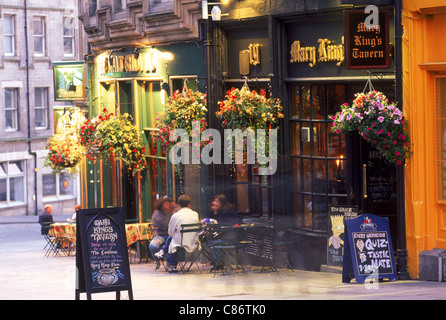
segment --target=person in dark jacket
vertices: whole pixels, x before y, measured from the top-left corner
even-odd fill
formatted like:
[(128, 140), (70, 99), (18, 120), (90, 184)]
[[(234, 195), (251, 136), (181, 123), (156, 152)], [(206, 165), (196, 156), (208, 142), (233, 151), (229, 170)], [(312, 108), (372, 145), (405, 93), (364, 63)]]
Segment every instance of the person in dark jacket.
[(45, 205), (44, 210), (44, 212), (40, 215), (39, 216), (39, 224), (41, 224), (41, 234), (43, 235), (48, 234), (49, 228), (50, 230), (50, 226), (54, 221), (53, 222), (52, 210), (52, 206), (50, 205)]
[(233, 226), (239, 222), (239, 218), (237, 212), (235, 211), (225, 195), (221, 194), (215, 197), (211, 204), (211, 208), (209, 218), (216, 220), (218, 224), (229, 225)]

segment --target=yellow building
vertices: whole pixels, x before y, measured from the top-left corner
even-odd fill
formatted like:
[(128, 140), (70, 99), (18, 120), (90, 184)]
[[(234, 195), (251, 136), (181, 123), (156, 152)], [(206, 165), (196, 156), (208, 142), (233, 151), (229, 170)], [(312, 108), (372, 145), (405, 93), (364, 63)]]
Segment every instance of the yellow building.
[(403, 0), (403, 102), (405, 114), (410, 123), (410, 128), (413, 154), (407, 164), (405, 173), (406, 193), (406, 226), (409, 274), (413, 278), (419, 278), (419, 253), (425, 250), (430, 250), (434, 248), (446, 249), (446, 43), (444, 39), (446, 32), (446, 2), (442, 0)]

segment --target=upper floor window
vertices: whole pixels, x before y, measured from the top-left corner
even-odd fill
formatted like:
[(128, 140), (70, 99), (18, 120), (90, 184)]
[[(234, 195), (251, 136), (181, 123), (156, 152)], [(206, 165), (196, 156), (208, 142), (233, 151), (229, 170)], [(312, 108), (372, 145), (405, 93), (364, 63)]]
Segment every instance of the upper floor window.
[(15, 17), (12, 15), (4, 15), (3, 18), (4, 43), (4, 54), (7, 56), (14, 56), (15, 54)]
[(18, 130), (18, 88), (5, 88), (5, 124), (6, 130), (10, 131), (14, 131)]
[(76, 20), (71, 17), (64, 17), (63, 20), (63, 36), (64, 52), (64, 56), (71, 57), (75, 56), (75, 24), (74, 26), (75, 21)]
[(48, 108), (49, 110), (48, 101), (48, 88), (35, 88), (35, 123), (36, 129), (47, 129), (48, 127)]
[(45, 47), (46, 39), (46, 33), (45, 18), (43, 17), (34, 17), (33, 21), (34, 31), (34, 54), (37, 56), (45, 56), (46, 50), (46, 45)]

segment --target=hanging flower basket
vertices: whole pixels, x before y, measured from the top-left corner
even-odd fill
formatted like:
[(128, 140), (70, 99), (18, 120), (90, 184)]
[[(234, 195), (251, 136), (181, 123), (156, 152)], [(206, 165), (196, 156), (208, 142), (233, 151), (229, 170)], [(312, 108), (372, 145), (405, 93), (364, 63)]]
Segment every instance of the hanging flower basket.
[(66, 170), (70, 173), (78, 173), (78, 165), (79, 165), (84, 153), (84, 149), (80, 144), (77, 136), (75, 133), (65, 132), (64, 133), (56, 134), (49, 138), (45, 147), (49, 151), (47, 156), (44, 160), (44, 166), (51, 167), (54, 173), (59, 173), (63, 170)]
[[(189, 136), (189, 144), (192, 144), (192, 135), (201, 135), (208, 125), (206, 121), (207, 109), (207, 104), (206, 95), (198, 91), (193, 91), (185, 87), (182, 92), (178, 90), (169, 98), (165, 107), (165, 113), (157, 115), (155, 126), (158, 130), (152, 133), (155, 140), (166, 150), (167, 150), (177, 143), (176, 141), (171, 141), (169, 137), (172, 131), (179, 129), (185, 130)], [(204, 145), (204, 142), (200, 142), (200, 147)], [(196, 124), (194, 127), (194, 120)]]
[(347, 103), (341, 104), (341, 110), (336, 115), (330, 116), (333, 121), (332, 131), (339, 134), (358, 131), (361, 137), (372, 143), (384, 158), (393, 163), (400, 165), (411, 155), (409, 134), (407, 127), (407, 122), (404, 118), (402, 111), (397, 108), (395, 103), (389, 103), (385, 95), (381, 92), (374, 90), (367, 93), (357, 93), (351, 106)]
[(227, 91), (225, 100), (219, 101), (220, 107), (216, 114), (217, 118), (221, 120), (221, 124), (223, 128), (234, 129), (239, 129), (243, 130), (248, 129), (266, 129), (272, 126), (277, 126), (280, 119), (284, 117), (280, 100), (272, 98), (266, 98), (266, 92), (262, 89), (259, 94), (254, 90), (251, 92), (247, 86), (244, 86), (240, 89), (233, 88)]
[(122, 161), (133, 176), (145, 169), (147, 165), (147, 156), (145, 153), (145, 146), (141, 138), (141, 134), (132, 123), (129, 114), (125, 114), (117, 116), (112, 113), (107, 114), (107, 110), (105, 108), (99, 117), (92, 120), (88, 119), (80, 129), (79, 134), (81, 143), (85, 148), (87, 157), (94, 162), (100, 157), (108, 159), (114, 158), (115, 160)]

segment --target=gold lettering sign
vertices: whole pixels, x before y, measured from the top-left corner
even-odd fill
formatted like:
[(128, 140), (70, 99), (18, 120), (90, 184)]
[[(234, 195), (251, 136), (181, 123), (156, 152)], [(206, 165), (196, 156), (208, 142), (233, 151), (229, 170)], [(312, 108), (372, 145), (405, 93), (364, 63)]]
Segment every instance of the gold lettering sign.
[(250, 64), (255, 66), (260, 64), (260, 44), (256, 43), (258, 44), (250, 44), (249, 47), (249, 52)]
[(344, 60), (344, 37), (342, 37), (342, 43), (337, 45), (333, 43), (333, 41), (326, 39), (318, 39), (318, 47), (309, 47), (302, 46), (301, 42), (297, 40), (292, 43), (290, 53), (291, 57), (290, 62), (293, 63), (308, 63), (310, 67), (314, 67), (317, 62), (337, 62), (336, 66), (340, 66)]
[(158, 54), (153, 51), (148, 51), (150, 52), (141, 53), (138, 55), (134, 55), (133, 53), (126, 55), (120, 55), (110, 54), (110, 52), (103, 53), (96, 59), (96, 63), (98, 67), (98, 73), (99, 77), (107, 77), (107, 74), (113, 73), (134, 72), (144, 72), (147, 74), (155, 74), (157, 70), (158, 58)]

